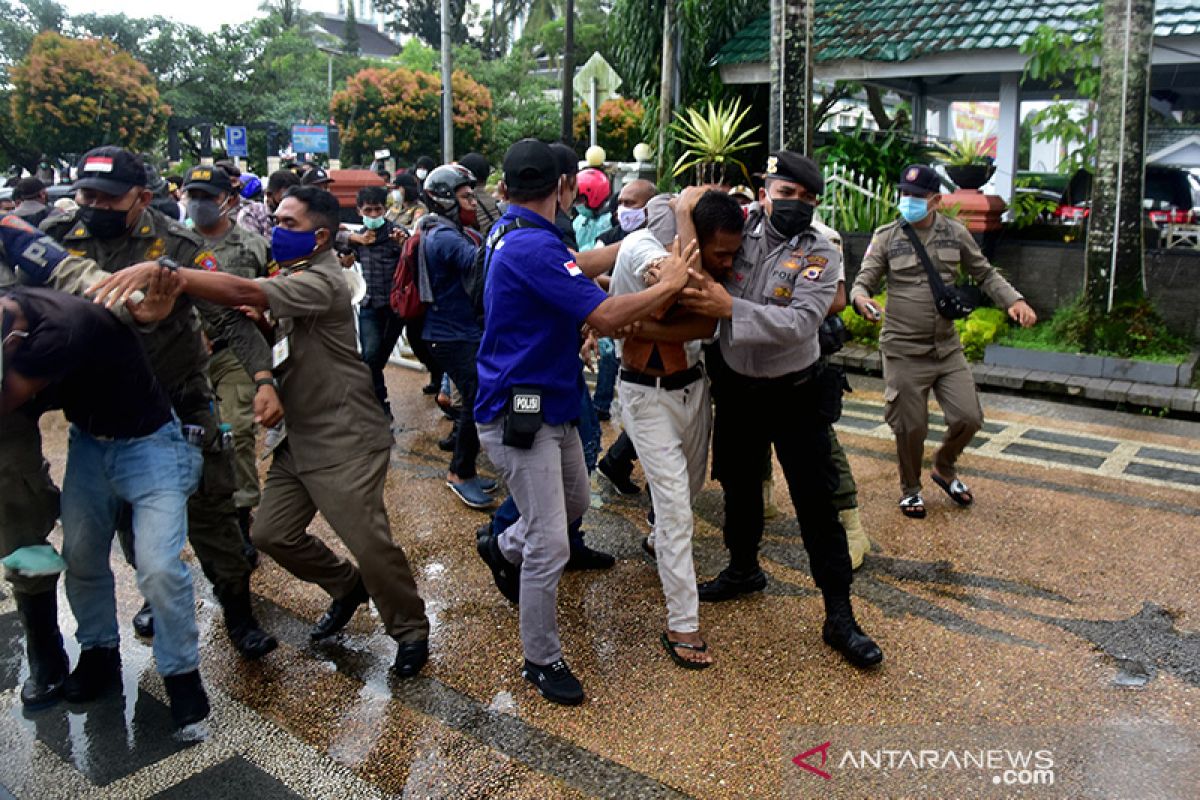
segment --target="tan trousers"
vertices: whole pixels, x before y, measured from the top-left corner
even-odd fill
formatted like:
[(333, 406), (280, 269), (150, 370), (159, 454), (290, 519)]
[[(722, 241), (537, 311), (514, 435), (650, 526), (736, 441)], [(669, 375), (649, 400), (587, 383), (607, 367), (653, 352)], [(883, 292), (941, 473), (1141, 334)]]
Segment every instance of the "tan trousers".
[[(362, 454), (331, 467), (299, 473), (286, 442), (275, 451), (251, 534), (254, 545), (299, 579), (317, 584), (334, 598), (345, 598), (355, 587), (360, 575), (369, 595), (374, 600), (388, 634), (401, 643), (428, 639), (429, 625), (405, 552), (393, 541), (383, 495), (390, 455), (388, 448)], [(320, 511), (334, 531), (350, 550), (359, 567), (334, 553), (319, 539), (306, 531), (316, 512)]]
[(210, 364), (209, 372), (213, 388), (218, 398), (221, 420), (231, 425), (234, 438), (236, 480), (235, 505), (239, 508), (247, 508), (259, 505), (260, 491), (256, 459), (256, 445), (253, 403), (256, 390), (253, 380), (231, 350), (227, 347), (215, 355)]
[(895, 434), (899, 472), (903, 495), (907, 496), (921, 491), (921, 472), (925, 438), (928, 430), (928, 393), (932, 389), (946, 420), (947, 430), (942, 443), (934, 455), (933, 466), (937, 473), (949, 481), (956, 478), (956, 460), (983, 424), (983, 415), (970, 369), (961, 350), (939, 360), (933, 357), (908, 357), (883, 354), (883, 367), (885, 383), (885, 419)]

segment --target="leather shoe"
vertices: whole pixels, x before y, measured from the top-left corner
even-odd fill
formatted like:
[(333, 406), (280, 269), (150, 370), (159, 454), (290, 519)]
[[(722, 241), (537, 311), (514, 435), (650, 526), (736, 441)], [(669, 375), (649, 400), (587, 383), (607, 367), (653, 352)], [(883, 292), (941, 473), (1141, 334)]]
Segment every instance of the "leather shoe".
[(453, 432), (452, 432), (444, 438), (439, 440), (437, 444), (438, 449), (444, 452), (453, 452), (455, 449), (457, 439), (457, 435)]
[(740, 572), (727, 567), (715, 579), (698, 584), (698, 591), (699, 599), (704, 602), (720, 602), (730, 600), (742, 595), (761, 591), (767, 586), (767, 577), (760, 567), (748, 572)]
[(241, 656), (248, 660), (256, 660), (268, 654), (277, 648), (278, 642), (274, 637), (267, 633), (253, 621), (237, 629), (229, 629), (230, 639)]
[(499, 548), (497, 539), (489, 524), (477, 530), (477, 551), (481, 558), (490, 569), (495, 583), (502, 595), (513, 604), (519, 604), (520, 576), (520, 569), (506, 560)]
[(848, 596), (836, 598), (826, 598), (826, 606), (827, 614), (822, 633), (824, 642), (841, 653), (844, 658), (856, 667), (864, 668), (876, 666), (883, 660), (883, 653), (874, 641), (861, 630), (854, 617)]
[(333, 601), (325, 613), (310, 631), (309, 636), (311, 640), (316, 641), (330, 637), (341, 631), (349, 622), (360, 605), (368, 602), (370, 598), (360, 577), (354, 589), (347, 596)]
[(428, 640), (419, 640), (421, 641), (399, 643), (393, 669), (396, 674), (402, 678), (412, 677), (419, 673), (428, 660), (429, 653)]
[(631, 480), (629, 472), (623, 472), (613, 465), (606, 457), (601, 458), (597, 466), (598, 471), (611, 483), (619, 494), (628, 496), (639, 494), (641, 490), (640, 486)]
[(136, 612), (131, 621), (133, 629), (138, 636), (144, 638), (151, 638), (154, 634), (154, 621), (153, 612), (149, 602), (144, 602), (141, 608)]
[(564, 570), (571, 571), (596, 570), (609, 569), (615, 565), (615, 557), (610, 554), (595, 550), (581, 543), (579, 546), (571, 549), (569, 558)]

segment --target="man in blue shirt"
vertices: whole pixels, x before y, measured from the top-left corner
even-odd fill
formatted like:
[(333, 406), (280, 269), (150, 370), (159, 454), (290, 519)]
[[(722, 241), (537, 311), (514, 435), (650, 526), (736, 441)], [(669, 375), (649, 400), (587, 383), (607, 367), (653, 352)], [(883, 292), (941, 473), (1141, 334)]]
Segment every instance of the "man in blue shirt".
[[(479, 388), (474, 410), (483, 447), (501, 470), (521, 512), (521, 518), (498, 536), (488, 532), (479, 537), (478, 548), (504, 596), (520, 605), (520, 627), (525, 659), (522, 674), (550, 701), (570, 706), (583, 702), (584, 692), (563, 658), (556, 620), (557, 585), (569, 556), (567, 522), (581, 516), (590, 498), (581, 440), (574, 428), (580, 412), (581, 390), (578, 378), (579, 332), (584, 323), (605, 336), (644, 318), (671, 301), (687, 282), (689, 261), (676, 250), (663, 264), (661, 282), (645, 291), (611, 298), (585, 275), (572, 257), (554, 223), (560, 169), (549, 146), (531, 138), (515, 143), (505, 155), (503, 188), (510, 206), (496, 226), (519, 225), (496, 243), (491, 254), (484, 298), (485, 324), (478, 355)], [(688, 253), (696, 266), (694, 245)]]
[(482, 331), (475, 307), (463, 281), (473, 268), (480, 240), (471, 227), (475, 222), (474, 176), (464, 166), (453, 164), (438, 167), (430, 172), (424, 184), (425, 201), (433, 213), (422, 224), (420, 245), (423, 251), (422, 299), (429, 298), (422, 337), (429, 345), (434, 360), (456, 385), (463, 398), (463, 406), (456, 430), (454, 450), (446, 481), (448, 487), (469, 507), (482, 510), (491, 507), (493, 502), (489, 492), (495, 490), (495, 482), (480, 479), (476, 472), (479, 443), (473, 410), (478, 382), (475, 359)]

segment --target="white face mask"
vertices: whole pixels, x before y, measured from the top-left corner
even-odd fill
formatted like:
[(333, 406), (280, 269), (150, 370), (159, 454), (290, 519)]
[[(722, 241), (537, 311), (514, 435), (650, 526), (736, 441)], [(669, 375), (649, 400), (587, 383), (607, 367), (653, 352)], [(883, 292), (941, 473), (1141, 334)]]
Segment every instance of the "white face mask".
[(623, 206), (618, 206), (617, 216), (619, 224), (622, 230), (628, 233), (636, 230), (642, 226), (646, 220), (646, 212), (645, 208), (631, 208)]
[(417, 169), (415, 173), (417, 178), (422, 181), (427, 177), (428, 173), (426, 169), (420, 168), (422, 169)]

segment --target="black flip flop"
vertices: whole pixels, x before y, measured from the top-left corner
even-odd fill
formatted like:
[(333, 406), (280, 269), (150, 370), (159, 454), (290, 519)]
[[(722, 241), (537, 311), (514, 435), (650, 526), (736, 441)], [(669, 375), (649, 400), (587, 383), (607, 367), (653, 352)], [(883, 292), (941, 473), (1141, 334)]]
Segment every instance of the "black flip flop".
[(958, 479), (947, 481), (943, 478), (935, 473), (931, 473), (930, 478), (936, 484), (958, 505), (964, 507), (970, 506), (973, 502), (973, 495), (967, 486)]
[(899, 507), (902, 513), (907, 517), (915, 519), (922, 519), (926, 517), (926, 511), (923, 500), (920, 494), (916, 493), (902, 498), (899, 502)]
[(667, 651), (673, 661), (682, 668), (692, 670), (701, 670), (711, 666), (713, 662), (696, 662), (686, 659), (679, 655), (678, 649), (685, 649), (697, 652), (707, 652), (708, 644), (695, 645), (684, 642), (670, 640), (667, 634), (663, 633), (660, 637), (660, 642)]

